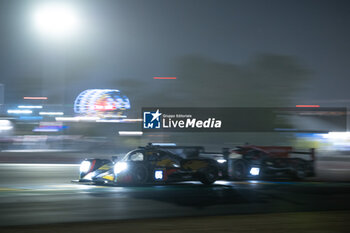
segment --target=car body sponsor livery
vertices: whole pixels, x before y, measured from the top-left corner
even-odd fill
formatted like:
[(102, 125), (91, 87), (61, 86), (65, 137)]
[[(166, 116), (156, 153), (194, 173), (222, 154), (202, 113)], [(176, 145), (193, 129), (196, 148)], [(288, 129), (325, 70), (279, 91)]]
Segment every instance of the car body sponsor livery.
[(179, 151), (192, 153), (198, 151), (199, 147), (156, 146), (152, 145), (138, 148), (129, 152), (122, 157), (114, 157), (110, 160), (106, 159), (86, 159), (81, 163), (79, 182), (85, 182), (117, 184), (128, 183), (136, 184), (157, 183), (162, 183), (184, 181), (200, 181), (204, 184), (211, 184), (215, 182), (218, 177), (219, 168), (216, 160), (209, 158), (202, 158), (198, 156), (194, 158), (187, 158), (183, 153), (179, 153)]

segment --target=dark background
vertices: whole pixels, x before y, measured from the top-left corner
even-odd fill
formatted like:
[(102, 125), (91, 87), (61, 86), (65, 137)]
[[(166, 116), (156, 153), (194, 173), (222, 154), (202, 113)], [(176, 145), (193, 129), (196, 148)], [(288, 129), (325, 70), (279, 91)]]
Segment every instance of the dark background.
[[(346, 106), (348, 102), (349, 70), (349, 1), (334, 1), (312, 0), (301, 1), (271, 0), (262, 1), (244, 0), (229, 1), (187, 0), (170, 1), (154, 0), (145, 1), (127, 0), (72, 1), (79, 11), (84, 23), (84, 30), (68, 40), (57, 44), (44, 38), (40, 38), (32, 28), (30, 15), (32, 10), (40, 1), (5, 0), (0, 2), (0, 83), (5, 84), (5, 103), (19, 103), (25, 95), (49, 94), (49, 103), (61, 103), (63, 97), (65, 104), (73, 104), (74, 98), (82, 91), (89, 88), (118, 88), (131, 99), (132, 108), (139, 110), (141, 106), (191, 107), (228, 106), (260, 107), (273, 106), (293, 106), (297, 104), (319, 104), (323, 106)], [(176, 76), (178, 80), (152, 80), (153, 76)]]

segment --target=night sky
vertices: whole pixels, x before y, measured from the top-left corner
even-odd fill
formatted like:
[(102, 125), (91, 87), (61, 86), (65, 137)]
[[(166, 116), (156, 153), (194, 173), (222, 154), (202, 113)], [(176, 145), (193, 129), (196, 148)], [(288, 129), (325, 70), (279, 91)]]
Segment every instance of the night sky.
[[(5, 84), (6, 103), (18, 103), (25, 94), (40, 95), (47, 82), (40, 83), (44, 76), (60, 77), (65, 76), (65, 93), (67, 102), (72, 102), (79, 92), (89, 88), (117, 88), (127, 94), (136, 106), (152, 105), (173, 106), (197, 105), (206, 106), (205, 101), (210, 105), (224, 106), (235, 105), (234, 98), (246, 99), (245, 90), (251, 93), (257, 90), (260, 96), (267, 96), (274, 92), (264, 105), (268, 105), (292, 85), (290, 78), (298, 83), (288, 95), (286, 105), (297, 104), (319, 104), (323, 106), (348, 106), (350, 101), (349, 89), (350, 83), (350, 32), (349, 1), (332, 1), (310, 0), (299, 1), (237, 0), (224, 1), (190, 0), (124, 0), (73, 1), (82, 16), (85, 27), (81, 34), (61, 43), (51, 42), (37, 36), (30, 24), (30, 13), (32, 8), (41, 1), (4, 0), (0, 1), (0, 83)], [(175, 76), (179, 79), (165, 81), (153, 80), (153, 76)], [(234, 92), (243, 92), (235, 97), (226, 86), (232, 86)], [(222, 80), (224, 88), (214, 87), (217, 80)], [(209, 84), (212, 97), (206, 99)], [(271, 85), (273, 90), (260, 91)], [(194, 102), (185, 101), (193, 96)], [(251, 101), (248, 105), (253, 106), (255, 101)], [(275, 88), (276, 79), (279, 86)]]

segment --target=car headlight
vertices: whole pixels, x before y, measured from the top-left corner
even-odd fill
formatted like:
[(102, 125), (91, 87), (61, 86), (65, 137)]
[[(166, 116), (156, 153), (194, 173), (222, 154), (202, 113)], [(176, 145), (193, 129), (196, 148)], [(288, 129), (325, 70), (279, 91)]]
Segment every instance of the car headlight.
[(85, 173), (89, 171), (91, 164), (91, 162), (89, 161), (83, 161), (80, 166), (80, 171), (81, 173)]
[(114, 166), (114, 173), (117, 174), (125, 170), (127, 170), (128, 166), (126, 162), (117, 162)]
[(261, 168), (256, 167), (252, 167), (250, 170), (250, 174), (255, 176), (259, 175), (260, 169)]

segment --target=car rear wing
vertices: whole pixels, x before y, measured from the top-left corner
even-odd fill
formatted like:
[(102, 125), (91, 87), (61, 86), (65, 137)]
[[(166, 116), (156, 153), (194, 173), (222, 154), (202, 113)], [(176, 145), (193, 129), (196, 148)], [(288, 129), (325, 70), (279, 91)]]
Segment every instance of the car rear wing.
[(251, 150), (263, 152), (267, 155), (272, 158), (298, 158), (306, 160), (314, 161), (315, 159), (315, 149), (313, 148), (309, 149), (311, 150), (299, 151), (294, 151), (293, 147), (289, 146), (260, 146), (250, 145), (247, 145), (243, 146), (238, 146), (237, 148), (242, 151), (237, 153), (242, 154), (249, 152)]
[(310, 155), (311, 159), (311, 161), (314, 161), (315, 159), (315, 148), (312, 148), (308, 151), (293, 151), (289, 154), (297, 154), (306, 155)]

